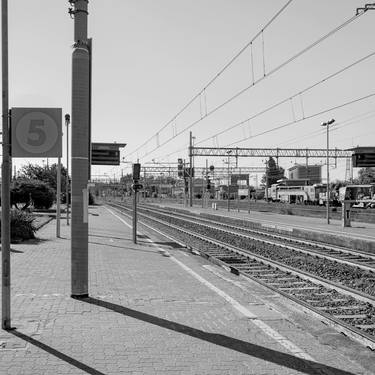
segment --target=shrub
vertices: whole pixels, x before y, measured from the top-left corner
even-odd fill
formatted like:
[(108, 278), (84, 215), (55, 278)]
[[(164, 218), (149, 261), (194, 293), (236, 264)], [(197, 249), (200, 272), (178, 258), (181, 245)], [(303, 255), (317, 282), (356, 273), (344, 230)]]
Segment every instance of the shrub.
[[(34, 223), (35, 217), (23, 211), (16, 209), (12, 209), (10, 212), (10, 221), (11, 237), (11, 241), (21, 240), (19, 239), (25, 240), (30, 239), (35, 237), (36, 228)], [(1, 227), (0, 229), (0, 236), (1, 234)]]
[(41, 181), (37, 180), (20, 179), (13, 182), (11, 190), (11, 204), (16, 206), (18, 208), (17, 204), (21, 204), (25, 205), (21, 208), (24, 210), (32, 204), (35, 208), (40, 209), (46, 209), (50, 208), (53, 204), (55, 194), (53, 190), (45, 183)]
[(89, 194), (89, 205), (93, 205), (95, 204), (95, 200), (94, 196), (90, 191)]

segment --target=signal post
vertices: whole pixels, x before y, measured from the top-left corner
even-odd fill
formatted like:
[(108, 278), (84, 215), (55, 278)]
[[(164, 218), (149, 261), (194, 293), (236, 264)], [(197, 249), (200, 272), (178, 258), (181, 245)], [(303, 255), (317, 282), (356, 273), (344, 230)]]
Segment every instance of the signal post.
[(133, 192), (133, 243), (136, 244), (137, 242), (137, 194), (140, 189), (142, 189), (142, 185), (139, 183), (141, 166), (139, 163), (135, 163), (134, 165), (133, 163), (133, 186), (132, 184)]

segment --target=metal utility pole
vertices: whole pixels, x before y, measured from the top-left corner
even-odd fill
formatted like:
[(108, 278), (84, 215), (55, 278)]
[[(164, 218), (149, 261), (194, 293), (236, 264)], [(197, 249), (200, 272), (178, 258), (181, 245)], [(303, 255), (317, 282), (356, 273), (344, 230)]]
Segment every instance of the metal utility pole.
[(2, 0), (2, 64), (2, 173), (1, 196), (1, 239), (2, 261), (2, 328), (6, 330), (11, 329), (11, 281), (10, 274), (11, 270), (10, 263), (10, 167), (9, 122), (9, 107), (8, 56), (8, 0)]
[(69, 0), (73, 7), (69, 13), (74, 17), (74, 38), (75, 42), (72, 57), (72, 150), (71, 154), (72, 162), (72, 185), (71, 189), (72, 195), (71, 255), (71, 296), (77, 298), (83, 298), (88, 296), (88, 192), (89, 148), (89, 124), (90, 68), (90, 60), (89, 45), (87, 36), (88, 8), (88, 0)]
[(70, 116), (69, 114), (65, 114), (65, 122), (66, 126), (67, 142), (66, 149), (67, 153), (66, 168), (66, 214), (67, 225), (69, 226), (70, 225), (69, 218), (69, 190), (70, 185), (69, 178), (69, 132)]
[(333, 124), (336, 121), (333, 119), (330, 120), (322, 123), (321, 126), (325, 126), (327, 131), (326, 130), (327, 150), (327, 193), (326, 206), (326, 210), (327, 224), (330, 224), (329, 209), (330, 211), (330, 188), (329, 183), (330, 185), (329, 174), (329, 125)]
[(191, 208), (193, 205), (193, 176), (192, 178), (193, 168), (192, 162), (193, 160), (192, 154), (193, 142), (193, 138), (191, 130), (190, 133), (189, 152), (189, 160), (190, 164), (189, 169), (189, 204)]
[(229, 213), (230, 209), (230, 157), (231, 151), (229, 151), (227, 152), (228, 156), (228, 168), (227, 172), (228, 180), (227, 186), (228, 190), (227, 199), (227, 210)]
[(60, 207), (61, 199), (61, 159), (62, 158), (58, 157), (57, 174), (57, 184), (56, 203), (56, 237), (60, 237), (61, 221), (61, 205)]
[(133, 228), (133, 243), (136, 244), (137, 242), (137, 195), (138, 191), (142, 188), (142, 186), (139, 182), (140, 178), (141, 166), (139, 163), (135, 163), (134, 165), (133, 163), (133, 186), (132, 184), (133, 190), (133, 222), (132, 220)]
[(268, 160), (266, 160), (266, 179), (265, 190), (265, 194), (266, 202), (269, 203), (268, 190)]

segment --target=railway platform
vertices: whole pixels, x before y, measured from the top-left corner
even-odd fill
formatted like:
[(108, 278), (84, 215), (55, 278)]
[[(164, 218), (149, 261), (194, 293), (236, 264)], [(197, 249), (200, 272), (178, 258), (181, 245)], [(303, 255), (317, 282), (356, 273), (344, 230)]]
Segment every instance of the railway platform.
[(309, 240), (316, 240), (325, 242), (330, 244), (351, 247), (356, 249), (370, 252), (375, 254), (375, 224), (371, 223), (357, 222), (352, 222), (350, 227), (343, 227), (341, 220), (330, 219), (330, 224), (327, 224), (327, 218), (322, 218), (281, 214), (270, 212), (263, 212), (252, 210), (242, 210), (238, 211), (236, 208), (232, 208), (228, 211), (226, 207), (218, 207), (214, 210), (212, 207), (204, 208), (200, 205), (195, 205), (191, 207), (169, 201), (153, 202), (158, 206), (170, 207), (176, 209), (188, 210), (200, 214), (205, 214), (231, 217), (249, 221), (259, 226), (260, 228), (287, 234), (292, 232), (294, 236)]
[(137, 244), (133, 244), (130, 220), (112, 208), (104, 206), (90, 207), (89, 224), (89, 298), (79, 300), (70, 298), (70, 229), (62, 219), (61, 238), (55, 238), (55, 221), (50, 222), (37, 233), (38, 240), (12, 245), (12, 331), (0, 331), (0, 374), (18, 375), (25, 374), (95, 374), (225, 374), (290, 375), (294, 374), (369, 375), (374, 373), (375, 363), (374, 352), (337, 332), (283, 298), (251, 281), (234, 275), (177, 245), (155, 232), (140, 226)]

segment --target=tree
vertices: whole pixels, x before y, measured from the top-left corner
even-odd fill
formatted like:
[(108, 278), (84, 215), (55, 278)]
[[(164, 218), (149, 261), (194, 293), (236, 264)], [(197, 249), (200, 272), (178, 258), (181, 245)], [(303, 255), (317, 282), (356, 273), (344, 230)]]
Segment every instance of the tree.
[(357, 180), (359, 184), (367, 184), (374, 183), (375, 181), (375, 168), (369, 167), (365, 167), (367, 168), (361, 168), (358, 172), (358, 178)]
[[(58, 165), (56, 163), (49, 166), (34, 165), (30, 163), (27, 165), (22, 167), (22, 169), (20, 170), (18, 178), (25, 179), (34, 180), (38, 180), (43, 182), (47, 184), (55, 191), (57, 190), (57, 169)], [(65, 167), (61, 166), (61, 192), (64, 193), (66, 184), (66, 178), (67, 172)]]
[[(280, 179), (285, 178), (285, 170), (281, 167), (276, 165), (276, 164), (275, 160), (271, 157), (270, 156), (268, 163), (267, 170), (266, 174), (262, 176), (261, 182), (262, 184), (270, 186), (275, 183)], [(267, 178), (268, 180), (268, 185), (267, 182)]]
[(38, 209), (47, 209), (52, 206), (55, 194), (53, 190), (45, 183), (41, 181), (36, 180), (24, 179), (19, 178), (12, 182), (11, 191), (11, 204), (18, 208), (17, 204), (23, 204), (22, 210), (26, 210), (31, 204)]

